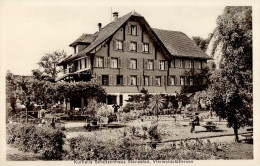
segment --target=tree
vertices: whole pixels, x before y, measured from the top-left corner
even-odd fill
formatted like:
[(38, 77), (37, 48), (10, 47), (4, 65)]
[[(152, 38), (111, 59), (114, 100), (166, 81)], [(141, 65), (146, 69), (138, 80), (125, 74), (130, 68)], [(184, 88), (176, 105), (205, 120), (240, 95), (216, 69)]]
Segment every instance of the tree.
[(224, 44), (225, 48), (223, 52), (223, 59), (220, 70), (215, 71), (210, 78), (211, 82), (208, 92), (210, 100), (210, 104), (213, 110), (220, 117), (227, 120), (228, 126), (234, 128), (235, 140), (239, 142), (238, 135), (238, 129), (247, 125), (252, 125), (253, 108), (252, 107), (253, 100), (252, 93), (252, 7), (226, 7), (223, 14), (217, 18), (217, 27), (221, 40)]
[(54, 79), (57, 77), (58, 73), (59, 73), (63, 70), (61, 68), (57, 66), (57, 64), (60, 60), (65, 58), (67, 57), (67, 53), (63, 50), (61, 51), (55, 51), (52, 53), (45, 53), (45, 55), (43, 56), (38, 64), (43, 70), (44, 73), (48, 75)]
[(15, 82), (13, 74), (9, 71), (7, 71), (6, 80), (6, 92), (7, 102), (8, 100), (12, 109), (11, 112), (12, 110), (11, 114), (14, 114), (15, 113), (16, 103), (16, 97), (15, 92), (17, 88), (17, 86)]
[(158, 122), (158, 117), (160, 112), (162, 111), (164, 102), (165, 102), (165, 99), (159, 94), (154, 95), (151, 99), (151, 103), (150, 101), (151, 105), (151, 109), (155, 112), (153, 113), (157, 116), (157, 120)]
[(203, 51), (206, 51), (208, 45), (213, 35), (211, 33), (208, 38), (204, 39), (201, 37), (197, 36), (193, 36), (192, 39), (195, 43), (196, 45), (200, 47)]

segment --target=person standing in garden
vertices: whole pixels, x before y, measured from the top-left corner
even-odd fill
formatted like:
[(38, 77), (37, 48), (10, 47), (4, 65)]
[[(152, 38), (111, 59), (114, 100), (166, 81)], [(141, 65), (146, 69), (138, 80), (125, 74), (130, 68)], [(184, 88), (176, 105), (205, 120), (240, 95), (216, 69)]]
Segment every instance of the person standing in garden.
[(200, 114), (196, 112), (192, 119), (191, 124), (191, 132), (190, 130), (191, 133), (195, 131), (195, 126), (199, 126), (200, 125), (199, 122), (199, 118), (198, 114)]

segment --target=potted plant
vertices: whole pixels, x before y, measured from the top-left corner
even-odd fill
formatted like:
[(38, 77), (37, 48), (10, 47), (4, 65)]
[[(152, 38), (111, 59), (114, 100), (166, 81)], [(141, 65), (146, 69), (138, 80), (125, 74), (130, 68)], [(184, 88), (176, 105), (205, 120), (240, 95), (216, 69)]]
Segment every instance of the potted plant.
[(152, 122), (152, 123), (148, 130), (148, 136), (150, 140), (150, 144), (152, 148), (156, 149), (157, 143), (161, 141), (161, 134), (159, 128), (158, 130), (158, 125), (157, 120), (156, 122)]

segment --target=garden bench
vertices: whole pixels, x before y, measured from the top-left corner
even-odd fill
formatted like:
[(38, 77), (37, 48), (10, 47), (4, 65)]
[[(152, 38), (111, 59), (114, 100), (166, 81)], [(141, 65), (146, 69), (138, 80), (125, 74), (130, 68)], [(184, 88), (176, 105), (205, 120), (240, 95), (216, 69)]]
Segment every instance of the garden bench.
[(203, 125), (202, 127), (206, 128), (207, 129), (205, 130), (210, 132), (216, 130), (217, 128), (215, 124), (210, 124), (212, 125)]
[(249, 133), (245, 134), (242, 134), (240, 135), (246, 139), (243, 139), (245, 143), (246, 142), (251, 143), (253, 140), (253, 133)]

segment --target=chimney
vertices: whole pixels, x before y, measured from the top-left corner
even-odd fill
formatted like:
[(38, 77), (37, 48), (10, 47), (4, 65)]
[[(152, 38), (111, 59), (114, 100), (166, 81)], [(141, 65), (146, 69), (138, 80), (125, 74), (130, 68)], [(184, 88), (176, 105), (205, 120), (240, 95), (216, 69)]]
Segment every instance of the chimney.
[(114, 20), (115, 22), (118, 18), (118, 12), (114, 12), (113, 15)]
[(102, 26), (102, 24), (100, 23), (98, 23), (98, 27), (99, 31), (101, 30)]

